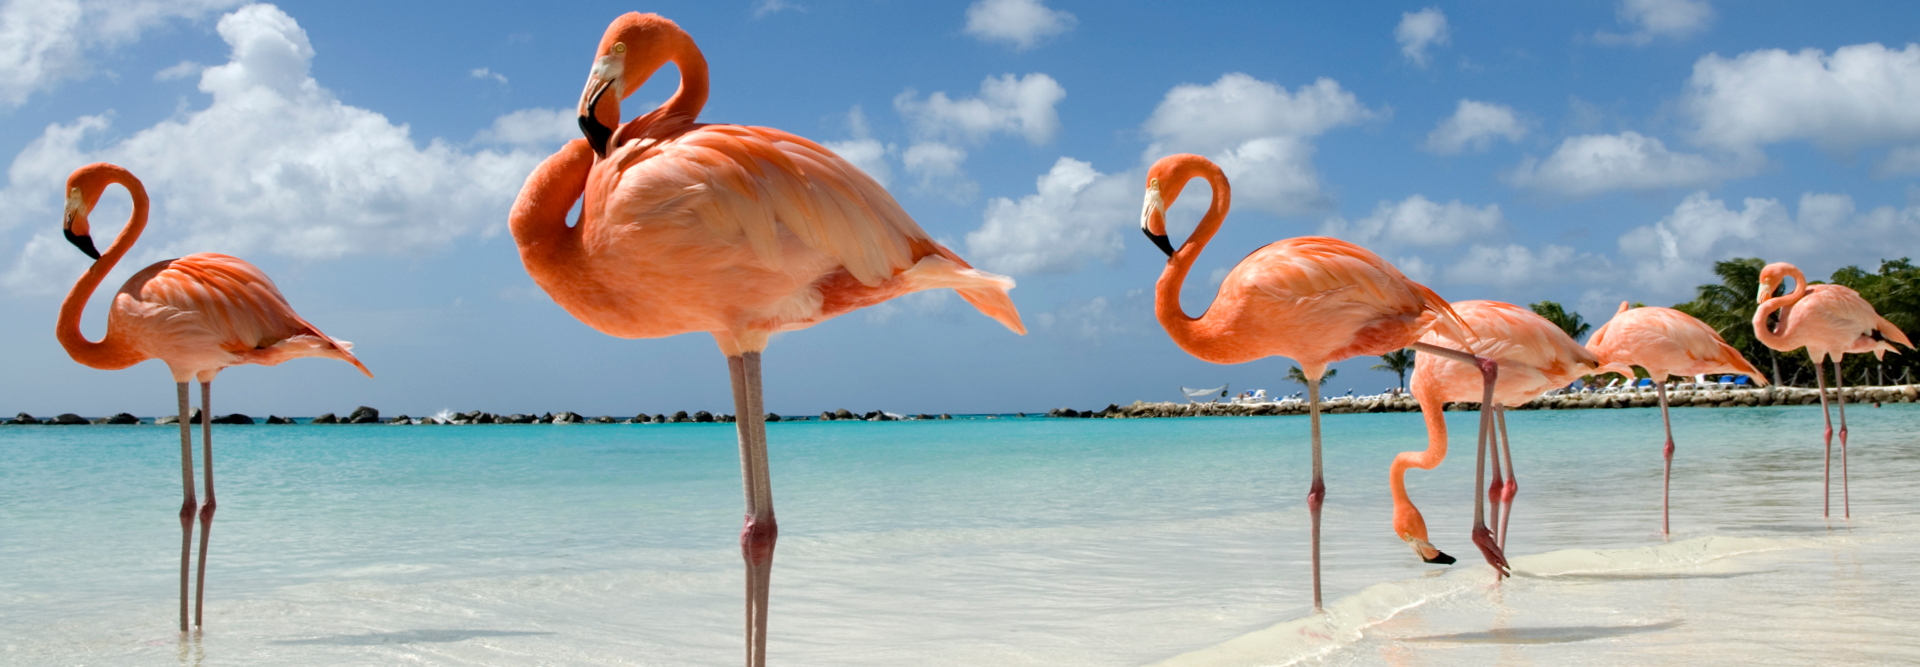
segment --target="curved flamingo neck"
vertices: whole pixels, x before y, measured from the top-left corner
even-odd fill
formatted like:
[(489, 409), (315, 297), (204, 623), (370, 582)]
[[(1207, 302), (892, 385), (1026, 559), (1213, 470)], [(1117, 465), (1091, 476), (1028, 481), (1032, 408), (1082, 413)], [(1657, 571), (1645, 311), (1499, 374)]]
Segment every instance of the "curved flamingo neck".
[[(1798, 268), (1789, 267), (1787, 273), (1794, 281), (1794, 290), (1788, 294), (1767, 299), (1758, 305), (1752, 322), (1756, 337), (1763, 344), (1775, 350), (1791, 350), (1799, 346), (1791, 340), (1787, 315), (1790, 308), (1806, 296), (1807, 287), (1804, 275)], [(1767, 325), (1767, 318), (1776, 311), (1781, 312), (1778, 332)]]
[(681, 31), (679, 43), (674, 46), (670, 61), (674, 63), (680, 74), (680, 84), (675, 94), (659, 109), (666, 118), (681, 119), (688, 123), (694, 122), (707, 100), (709, 94), (708, 63), (689, 35)]
[[(509, 213), (509, 227), (519, 249), (523, 262), (533, 277), (551, 292), (550, 280), (562, 280), (569, 270), (578, 270), (582, 252), (582, 231), (585, 224), (569, 227), (565, 216), (585, 191), (595, 156), (585, 139), (576, 139), (569, 142), (537, 167), (529, 176)], [(582, 223), (587, 218), (583, 210)]]
[(107, 275), (130, 250), (142, 233), (148, 221), (149, 203), (143, 184), (125, 169), (111, 165), (95, 165), (84, 168), (73, 185), (81, 190), (84, 201), (95, 202), (108, 185), (118, 183), (128, 190), (133, 202), (133, 211), (128, 221), (111, 245), (80, 278), (63, 301), (56, 326), (57, 339), (75, 361), (90, 367), (111, 370), (130, 366), (144, 359), (144, 355), (131, 348), (121, 336), (116, 335), (110, 324), (107, 335), (99, 343), (88, 340), (81, 331), (79, 324), (86, 305), (94, 292)]
[[(1156, 285), (1155, 313), (1164, 328), (1179, 346), (1204, 358), (1202, 352), (1211, 346), (1211, 333), (1203, 322), (1207, 313), (1198, 318), (1188, 317), (1180, 303), (1183, 284), (1194, 263), (1220, 227), (1230, 207), (1231, 192), (1227, 180), (1217, 166), (1203, 159), (1195, 159), (1177, 163), (1163, 186), (1176, 194), (1190, 180), (1203, 177), (1207, 180), (1212, 193), (1212, 199), (1208, 210), (1189, 237), (1169, 258), (1168, 263)], [(1164, 204), (1170, 208), (1175, 198), (1167, 197)]]
[(1428, 539), (1427, 530), (1422, 517), (1408, 495), (1404, 481), (1405, 471), (1410, 467), (1431, 470), (1445, 460), (1448, 450), (1448, 434), (1444, 411), (1444, 403), (1438, 399), (1441, 389), (1425, 375), (1417, 375), (1413, 393), (1421, 408), (1428, 436), (1428, 446), (1424, 451), (1399, 453), (1390, 464), (1390, 487), (1393, 505), (1393, 519), (1396, 535), (1404, 539), (1414, 538)]

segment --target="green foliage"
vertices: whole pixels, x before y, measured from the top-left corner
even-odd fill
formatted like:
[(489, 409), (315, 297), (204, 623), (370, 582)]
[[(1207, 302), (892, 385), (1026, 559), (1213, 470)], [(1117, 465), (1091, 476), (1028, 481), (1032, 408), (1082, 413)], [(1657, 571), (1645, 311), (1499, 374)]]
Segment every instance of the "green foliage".
[(1552, 301), (1541, 301), (1529, 305), (1534, 313), (1551, 322), (1577, 341), (1587, 334), (1592, 328), (1591, 324), (1585, 321), (1583, 317), (1577, 312), (1569, 312), (1559, 303)]
[[(1308, 381), (1303, 371), (1298, 366), (1290, 366), (1288, 374), (1288, 380), (1299, 384), (1307, 387)], [(1337, 369), (1328, 368), (1318, 383), (1322, 387), (1337, 374)]]
[[(1371, 370), (1391, 372), (1398, 375), (1400, 388), (1404, 390), (1406, 385), (1406, 374), (1413, 368), (1415, 356), (1413, 350), (1404, 348), (1380, 356), (1382, 363), (1372, 365)], [(1304, 385), (1304, 376), (1300, 381)], [(1330, 369), (1328, 376), (1332, 374)]]

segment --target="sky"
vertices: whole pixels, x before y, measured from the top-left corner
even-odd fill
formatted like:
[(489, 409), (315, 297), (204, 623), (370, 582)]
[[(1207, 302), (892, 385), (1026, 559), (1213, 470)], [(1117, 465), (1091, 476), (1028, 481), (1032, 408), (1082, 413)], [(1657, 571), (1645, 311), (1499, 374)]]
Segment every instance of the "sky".
[[(1599, 325), (1626, 299), (1661, 306), (1688, 300), (1717, 260), (1749, 256), (1798, 263), (1810, 276), (1920, 253), (1920, 16), (1901, 2), (1808, 3), (1717, 0), (1401, 3), (1164, 2), (785, 0), (613, 3), (1, 0), (0, 33), (0, 362), (16, 379), (0, 389), (0, 412), (161, 415), (175, 410), (167, 371), (158, 360), (110, 373), (73, 363), (51, 334), (61, 299), (90, 261), (60, 238), (63, 179), (79, 165), (110, 160), (141, 176), (155, 203), (145, 236), (91, 301), (82, 331), (101, 336), (112, 288), (147, 263), (200, 251), (236, 254), (263, 268), (303, 316), (333, 337), (351, 341), (376, 380), (330, 359), (228, 369), (215, 384), (214, 412), (307, 416), (371, 405), (388, 415), (470, 410), (624, 415), (732, 409), (724, 359), (705, 333), (636, 341), (603, 336), (564, 313), (527, 278), (506, 225), (506, 211), (530, 169), (577, 132), (572, 113), (606, 23), (636, 8), (676, 20), (709, 59), (712, 90), (703, 121), (777, 127), (826, 144), (883, 183), (928, 232), (979, 267), (1011, 276), (1029, 335), (1015, 336), (945, 292), (917, 294), (776, 338), (764, 357), (770, 411), (1014, 412), (1179, 399), (1178, 386), (1292, 391), (1285, 358), (1219, 367), (1180, 352), (1152, 317), (1152, 291), (1165, 259), (1137, 230), (1146, 166), (1167, 153), (1198, 152), (1223, 165), (1235, 206), (1187, 280), (1182, 307), (1202, 313), (1228, 268), (1259, 246), (1296, 235), (1333, 235), (1365, 245), (1450, 300), (1560, 301)], [(1375, 392), (1396, 382), (1365, 357), (1337, 364), (1331, 391)], [(1209, 196), (1196, 181), (1168, 216), (1176, 243), (1194, 226)], [(668, 66), (623, 105), (631, 117), (667, 99), (679, 80)], [(116, 187), (91, 216), (103, 248), (131, 209)]]

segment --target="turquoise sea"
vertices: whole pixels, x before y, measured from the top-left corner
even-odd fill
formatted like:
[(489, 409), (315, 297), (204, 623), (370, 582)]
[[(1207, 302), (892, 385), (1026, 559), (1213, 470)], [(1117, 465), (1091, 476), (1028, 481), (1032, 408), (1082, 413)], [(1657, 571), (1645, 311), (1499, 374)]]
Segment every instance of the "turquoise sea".
[[(1920, 404), (1852, 407), (1853, 519), (1822, 520), (1818, 407), (1675, 410), (1673, 537), (1660, 536), (1660, 413), (1652, 409), (1509, 413), (1521, 484), (1509, 547), (1516, 576), (1498, 584), (1469, 541), (1473, 413), (1452, 413), (1454, 455), (1435, 472), (1411, 471), (1410, 486), (1441, 548), (1461, 559), (1451, 568), (1423, 564), (1392, 534), (1385, 472), (1393, 453), (1425, 446), (1419, 414), (1327, 415), (1327, 503), (1324, 518), (1327, 614), (1309, 613), (1306, 417), (1110, 420), (996, 418), (925, 422), (769, 424), (774, 493), (782, 533), (773, 574), (769, 662), (786, 665), (1275, 665), (1888, 664), (1920, 660), (1920, 558)], [(731, 424), (215, 427), (218, 510), (210, 559), (206, 632), (182, 640), (175, 631), (180, 485), (177, 428), (165, 426), (0, 426), (0, 665), (736, 665), (741, 657), (740, 472)]]

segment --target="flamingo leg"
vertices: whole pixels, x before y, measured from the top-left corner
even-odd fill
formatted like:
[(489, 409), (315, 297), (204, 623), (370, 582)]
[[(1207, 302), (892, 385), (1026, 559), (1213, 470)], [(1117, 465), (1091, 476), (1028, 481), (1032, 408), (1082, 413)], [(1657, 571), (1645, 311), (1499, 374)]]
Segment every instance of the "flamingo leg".
[(1513, 511), (1513, 500), (1517, 493), (1517, 475), (1514, 469), (1514, 458), (1510, 448), (1510, 440), (1507, 432), (1504, 406), (1495, 405), (1495, 410), (1500, 446), (1504, 452), (1507, 471), (1507, 482), (1503, 489), (1502, 501), (1505, 505), (1505, 510), (1501, 517), (1498, 533), (1498, 541), (1503, 553), (1508, 535), (1508, 528)]
[(1848, 471), (1848, 431), (1845, 414), (1844, 375), (1842, 366), (1843, 354), (1833, 360), (1836, 392), (1836, 408), (1839, 417), (1840, 427), (1838, 431), (1842, 458), (1843, 502), (1843, 518), (1850, 519), (1850, 487)]
[(1666, 437), (1663, 453), (1664, 459), (1663, 486), (1662, 521), (1662, 536), (1669, 535), (1668, 513), (1669, 509), (1671, 464), (1675, 448), (1674, 440), (1672, 436), (1667, 395), (1664, 382), (1657, 382), (1655, 385), (1657, 390)]
[(1824, 440), (1825, 444), (1825, 457), (1823, 467), (1823, 517), (1830, 517), (1830, 478), (1832, 439), (1834, 434), (1831, 410), (1828, 405), (1828, 400), (1824, 377), (1824, 362), (1818, 357), (1814, 357), (1814, 368), (1817, 386), (1825, 422)]
[(1411, 347), (1416, 350), (1470, 364), (1480, 369), (1483, 376), (1483, 399), (1481, 403), (1479, 431), (1477, 439), (1476, 474), (1474, 485), (1474, 524), (1472, 539), (1490, 565), (1494, 567), (1500, 577), (1508, 576), (1511, 568), (1485, 521), (1486, 498), (1480, 491), (1486, 481), (1486, 451), (1493, 436), (1494, 413), (1488, 406), (1496, 406), (1493, 396), (1497, 380), (1497, 364), (1493, 361), (1464, 352), (1422, 343), (1414, 343)]
[(1309, 395), (1312, 462), (1312, 480), (1309, 493), (1307, 497), (1311, 520), (1311, 554), (1313, 601), (1315, 612), (1322, 610), (1320, 527), (1321, 511), (1325, 493), (1325, 488), (1322, 474), (1320, 408), (1318, 377), (1310, 377), (1307, 382)]
[(180, 576), (180, 605), (179, 626), (182, 633), (188, 632), (188, 583), (192, 541), (192, 526), (198, 505), (195, 494), (193, 475), (191, 426), (188, 383), (179, 381), (177, 388), (181, 441), (184, 499), (178, 516), (182, 529), (182, 546)]
[[(1502, 455), (1497, 439), (1490, 439), (1489, 447), (1490, 469), (1492, 481), (1487, 490), (1489, 507), (1488, 523), (1498, 539), (1503, 514), (1504, 490), (1506, 485), (1501, 472), (1501, 463)], [(1484, 412), (1493, 412), (1497, 423), (1499, 414), (1497, 405), (1483, 403), (1480, 408)]]
[(764, 667), (770, 575), (777, 534), (771, 495), (765, 436), (763, 399), (761, 393), (761, 356), (759, 352), (748, 352), (727, 358), (734, 388), (736, 425), (741, 451), (743, 482), (747, 511), (741, 537), (742, 552), (746, 565), (746, 664), (750, 667)]
[(216, 509), (211, 447), (210, 383), (201, 381), (203, 454), (202, 466), (206, 499), (199, 510), (201, 532), (198, 559), (193, 626), (203, 627), (204, 597), (205, 576), (210, 528)]

